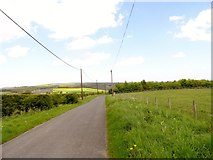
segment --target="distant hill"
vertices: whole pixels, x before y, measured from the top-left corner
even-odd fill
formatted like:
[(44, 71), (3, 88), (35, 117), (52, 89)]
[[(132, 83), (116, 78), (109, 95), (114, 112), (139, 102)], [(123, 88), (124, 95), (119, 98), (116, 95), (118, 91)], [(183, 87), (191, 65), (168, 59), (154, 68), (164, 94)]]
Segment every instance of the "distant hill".
[[(55, 88), (80, 88), (80, 83), (54, 83), (52, 84), (46, 84), (34, 86), (28, 86), (14, 87), (10, 87), (2, 88), (2, 93), (34, 93), (43, 93), (52, 92), (52, 89)], [(100, 82), (102, 83), (98, 83), (98, 88), (104, 90), (109, 90), (111, 87), (111, 83), (107, 82)], [(97, 88), (97, 84), (95, 83), (83, 83), (83, 87), (86, 88), (92, 88), (96, 89)]]

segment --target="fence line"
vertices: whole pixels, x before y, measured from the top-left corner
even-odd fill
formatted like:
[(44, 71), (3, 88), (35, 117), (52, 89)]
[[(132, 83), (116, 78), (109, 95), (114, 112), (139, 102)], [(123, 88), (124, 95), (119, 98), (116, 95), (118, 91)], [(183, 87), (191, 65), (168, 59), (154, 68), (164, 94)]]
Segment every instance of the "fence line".
[[(193, 109), (192, 107), (193, 110), (194, 118), (197, 119), (197, 107), (196, 102), (197, 101), (193, 100), (192, 105)], [(171, 111), (172, 101), (171, 103), (171, 99), (172, 98), (168, 97), (168, 107)], [(154, 102), (155, 104), (157, 110), (159, 107), (158, 99), (156, 96)], [(145, 101), (146, 99), (146, 104), (148, 107), (149, 103), (149, 97), (146, 97)], [(188, 110), (181, 109), (181, 110), (188, 111)]]

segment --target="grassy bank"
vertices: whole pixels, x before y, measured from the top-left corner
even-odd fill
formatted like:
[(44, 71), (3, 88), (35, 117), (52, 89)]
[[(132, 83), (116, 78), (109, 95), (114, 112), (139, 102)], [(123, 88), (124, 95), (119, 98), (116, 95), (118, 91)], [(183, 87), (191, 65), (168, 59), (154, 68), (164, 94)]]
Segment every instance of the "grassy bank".
[(53, 108), (52, 109), (38, 112), (33, 112), (26, 113), (22, 115), (13, 116), (7, 117), (3, 117), (2, 120), (2, 125), (1, 129), (2, 135), (2, 143), (6, 142), (29, 130), (34, 127), (47, 121), (51, 119), (64, 113), (69, 110), (79, 106), (83, 104), (88, 102), (98, 96), (86, 96), (83, 101), (81, 100), (77, 103), (76, 104), (72, 104), (60, 105), (59, 107)]
[[(153, 91), (138, 93), (121, 94), (113, 96), (107, 96), (106, 100), (107, 108), (108, 145), (108, 149), (110, 157), (117, 158), (137, 157), (138, 158), (208, 158), (212, 157), (211, 142), (211, 89), (191, 89), (189, 90), (175, 90)], [(192, 107), (192, 101), (195, 100), (197, 104), (198, 116), (196, 120), (194, 117)], [(171, 97), (171, 110), (168, 106), (168, 97)], [(155, 103), (155, 96), (158, 100), (158, 107)], [(146, 102), (147, 96), (149, 101), (148, 106)]]

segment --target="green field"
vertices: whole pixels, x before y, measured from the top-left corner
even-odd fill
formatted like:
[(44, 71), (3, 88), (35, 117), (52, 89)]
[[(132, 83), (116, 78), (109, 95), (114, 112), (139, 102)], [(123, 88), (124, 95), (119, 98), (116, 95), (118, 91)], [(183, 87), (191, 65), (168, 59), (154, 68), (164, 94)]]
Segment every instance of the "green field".
[(25, 132), (36, 126), (49, 120), (66, 112), (87, 102), (95, 98), (97, 96), (86, 96), (83, 101), (79, 101), (78, 103), (72, 104), (59, 105), (58, 107), (55, 107), (49, 110), (39, 111), (33, 111), (19, 115), (12, 116), (8, 117), (3, 117), (1, 122), (0, 120), (0, 123), (1, 127), (0, 128), (0, 136), (1, 134), (0, 138), (2, 138), (0, 141), (1, 142), (3, 143), (8, 141)]
[[(106, 100), (107, 108), (108, 145), (109, 156), (113, 158), (129, 158), (127, 157), (147, 158), (212, 158), (211, 137), (212, 132), (211, 123), (211, 89), (185, 89), (181, 90), (173, 90), (151, 91), (136, 93), (120, 94), (113, 96), (107, 96)], [(196, 100), (197, 112), (197, 119), (194, 117), (192, 100)], [(171, 100), (171, 110), (168, 106), (168, 100), (169, 96)], [(155, 97), (157, 98), (158, 106), (155, 103)], [(147, 103), (147, 96), (148, 98), (148, 106)]]
[[(58, 93), (62, 92), (63, 93), (81, 93), (81, 88), (55, 88), (54, 87), (53, 92)], [(83, 92), (86, 93), (97, 93), (97, 89), (91, 88), (83, 88)], [(99, 89), (98, 91), (99, 93), (103, 92), (103, 93), (106, 91), (102, 90)]]

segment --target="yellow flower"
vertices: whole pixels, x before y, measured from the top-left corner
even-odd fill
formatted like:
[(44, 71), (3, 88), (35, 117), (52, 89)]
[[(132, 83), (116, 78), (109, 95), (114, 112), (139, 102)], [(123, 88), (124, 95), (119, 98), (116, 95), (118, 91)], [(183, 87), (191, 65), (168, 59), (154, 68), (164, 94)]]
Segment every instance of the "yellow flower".
[(131, 150), (133, 150), (132, 146), (130, 149)]
[(135, 144), (132, 146), (136, 147), (138, 145)]

